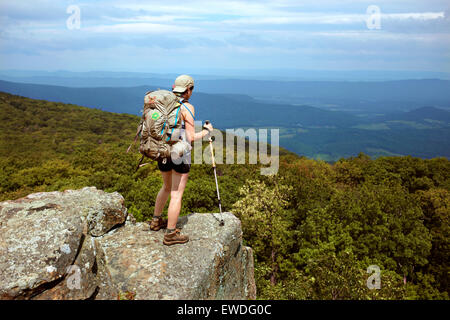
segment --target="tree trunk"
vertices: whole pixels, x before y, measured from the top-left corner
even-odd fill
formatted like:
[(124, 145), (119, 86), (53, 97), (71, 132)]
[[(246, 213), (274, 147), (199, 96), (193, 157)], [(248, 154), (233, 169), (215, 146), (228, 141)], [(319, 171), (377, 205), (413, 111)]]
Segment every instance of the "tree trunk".
[(272, 286), (276, 284), (276, 274), (278, 270), (278, 267), (276, 263), (276, 251), (273, 247), (272, 249), (271, 253), (272, 269), (270, 280)]

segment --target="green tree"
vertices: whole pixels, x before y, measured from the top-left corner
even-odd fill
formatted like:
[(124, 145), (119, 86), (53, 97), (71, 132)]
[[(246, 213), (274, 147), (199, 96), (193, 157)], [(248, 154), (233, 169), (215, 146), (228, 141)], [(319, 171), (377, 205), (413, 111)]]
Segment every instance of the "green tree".
[(283, 262), (284, 254), (288, 253), (289, 244), (293, 241), (290, 233), (291, 225), (288, 217), (289, 213), (286, 209), (291, 196), (292, 188), (279, 182), (275, 176), (268, 179), (272, 184), (272, 188), (268, 187), (265, 182), (258, 180), (249, 180), (241, 189), (242, 198), (233, 205), (233, 212), (241, 219), (243, 231), (248, 243), (253, 247), (262, 265), (270, 267), (270, 284), (275, 285), (277, 281), (277, 275)]

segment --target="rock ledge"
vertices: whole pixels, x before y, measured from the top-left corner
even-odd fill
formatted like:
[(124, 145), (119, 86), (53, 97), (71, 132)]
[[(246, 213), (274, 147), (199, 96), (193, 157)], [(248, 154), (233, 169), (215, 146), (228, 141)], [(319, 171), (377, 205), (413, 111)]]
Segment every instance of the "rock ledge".
[(194, 213), (179, 219), (179, 225), (190, 238), (189, 243), (167, 247), (162, 244), (163, 230), (156, 232), (150, 231), (148, 223), (137, 223), (124, 206), (124, 199), (118, 192), (107, 193), (94, 187), (88, 187), (78, 190), (68, 190), (61, 192), (36, 193), (20, 199), (0, 203), (0, 299), (116, 299), (120, 297), (139, 299), (256, 299), (253, 264), (253, 254), (251, 248), (243, 246), (240, 220), (229, 212), (222, 214), (226, 226), (220, 227), (218, 222), (219, 214), (204, 214)]

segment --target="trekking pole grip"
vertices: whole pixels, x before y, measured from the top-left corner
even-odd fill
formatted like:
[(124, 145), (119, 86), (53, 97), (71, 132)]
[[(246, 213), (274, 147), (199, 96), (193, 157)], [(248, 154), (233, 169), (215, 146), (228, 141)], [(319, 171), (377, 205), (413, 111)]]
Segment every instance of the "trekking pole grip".
[(210, 122), (209, 120), (205, 120), (205, 122), (203, 126), (203, 129), (207, 129), (208, 131), (209, 132), (211, 131), (205, 126), (211, 123)]
[[(213, 146), (212, 144), (213, 140), (210, 134), (211, 132), (210, 130), (205, 127), (208, 130), (209, 134), (208, 132), (209, 137), (208, 137), (210, 149), (212, 161), (212, 165), (214, 169), (216, 167), (214, 153)], [(210, 122), (211, 121), (207, 120), (205, 121), (205, 125), (209, 124)]]
[(203, 129), (207, 129), (208, 131), (208, 139), (210, 142), (215, 140), (213, 135), (213, 137), (211, 137), (211, 130), (208, 129), (205, 125), (211, 124), (210, 123), (210, 121), (209, 120), (205, 120), (205, 122), (203, 126)]

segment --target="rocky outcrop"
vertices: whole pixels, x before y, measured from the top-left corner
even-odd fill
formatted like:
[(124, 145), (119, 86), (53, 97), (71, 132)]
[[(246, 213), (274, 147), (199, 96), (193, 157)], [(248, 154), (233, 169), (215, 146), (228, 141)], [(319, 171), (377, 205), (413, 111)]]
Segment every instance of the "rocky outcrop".
[(124, 199), (118, 192), (107, 193), (91, 186), (78, 190), (32, 194), (24, 198), (0, 203), (0, 299), (116, 299), (120, 297), (139, 299), (254, 299), (256, 295), (253, 271), (253, 256), (251, 248), (242, 246), (242, 234), (240, 222), (232, 213), (223, 213), (225, 226), (220, 227), (215, 214), (193, 214), (179, 218), (179, 225), (192, 239), (186, 244), (167, 247), (162, 244), (163, 231), (152, 232), (147, 223), (137, 223), (124, 206)]

